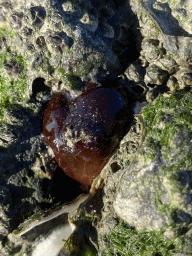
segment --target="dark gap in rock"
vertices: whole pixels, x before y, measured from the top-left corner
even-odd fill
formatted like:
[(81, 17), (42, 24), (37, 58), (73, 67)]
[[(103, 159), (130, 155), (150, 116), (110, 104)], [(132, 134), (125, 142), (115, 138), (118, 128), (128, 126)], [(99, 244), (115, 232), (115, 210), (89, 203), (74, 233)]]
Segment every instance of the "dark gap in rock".
[(125, 0), (113, 0), (113, 1), (115, 4), (116, 8), (117, 8), (124, 5), (127, 1)]
[(153, 88), (157, 85), (155, 84), (149, 84), (151, 83), (147, 84), (148, 87)]
[(28, 177), (34, 177), (34, 173), (30, 168), (28, 171)]
[(26, 177), (22, 177), (22, 180), (25, 184), (27, 180), (27, 178)]
[(188, 86), (184, 88), (185, 93), (186, 92), (189, 92), (191, 90), (191, 86)]
[(15, 255), (15, 254), (19, 253), (22, 248), (22, 245), (19, 245), (15, 247), (11, 250), (11, 253), (10, 251), (11, 255)]
[(9, 241), (7, 236), (4, 236), (1, 243), (2, 243), (2, 245), (4, 248), (7, 242), (8, 244), (8, 240)]
[(41, 169), (45, 174), (46, 172), (45, 167), (42, 165), (41, 168)]
[(183, 227), (179, 230), (179, 234), (180, 236), (186, 234), (189, 230), (189, 228), (187, 227)]
[(55, 189), (55, 195), (57, 199), (58, 202), (64, 203), (69, 202), (73, 200), (83, 193), (82, 189), (80, 187), (81, 184), (78, 182), (74, 180), (65, 174), (63, 170), (59, 167), (57, 167), (56, 170), (53, 175), (52, 181), (54, 185)]
[(50, 88), (47, 86), (46, 86), (44, 82), (45, 82), (45, 79), (41, 77), (36, 78), (33, 82), (32, 87), (32, 97), (36, 97), (37, 94), (42, 91), (46, 90), (50, 92)]
[(132, 92), (136, 94), (142, 94), (144, 92), (144, 88), (142, 88), (142, 87), (138, 85), (136, 86), (131, 87)]
[(121, 166), (116, 162), (115, 162), (111, 164), (111, 168), (114, 173), (121, 169)]
[(33, 6), (35, 7), (31, 7), (30, 10), (32, 17), (32, 18), (34, 21), (36, 17), (41, 17), (39, 18), (45, 19), (46, 15), (46, 11), (44, 7), (40, 6)]
[(122, 25), (119, 30), (119, 36), (118, 38), (113, 40), (112, 43), (112, 49), (117, 55), (120, 61), (122, 70), (120, 71), (123, 72), (124, 72), (128, 66), (139, 58), (140, 54), (137, 48), (137, 44), (136, 39), (137, 41), (137, 35), (136, 37), (135, 33), (132, 28), (127, 28), (127, 27)]

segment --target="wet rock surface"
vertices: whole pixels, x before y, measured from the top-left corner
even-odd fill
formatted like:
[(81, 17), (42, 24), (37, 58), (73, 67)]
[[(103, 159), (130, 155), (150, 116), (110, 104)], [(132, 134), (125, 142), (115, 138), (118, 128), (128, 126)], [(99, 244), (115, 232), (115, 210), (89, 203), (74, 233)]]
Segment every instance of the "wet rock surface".
[[(76, 77), (80, 77), (82, 81), (87, 81), (110, 74), (118, 75), (122, 71), (122, 67), (121, 63), (124, 59), (118, 58), (118, 54), (125, 55), (129, 46), (133, 42), (124, 39), (127, 35), (127, 29), (119, 34), (120, 26), (124, 16), (128, 13), (125, 9), (121, 16), (117, 16), (118, 12), (117, 8), (113, 2), (107, 1), (103, 4), (92, 1), (70, 1), (61, 1), (45, 1), (34, 3), (31, 1), (27, 6), (23, 0), (18, 4), (10, 2), (1, 3), (1, 11), (2, 23), (6, 24), (6, 29), (12, 29), (15, 36), (8, 35), (1, 38), (1, 51), (9, 45), (9, 51), (25, 56), (25, 61), (27, 65), (28, 89), (31, 90), (31, 85), (34, 79), (40, 75), (46, 78), (54, 77), (65, 82), (65, 86), (76, 85), (73, 81)], [(10, 63), (5, 60), (4, 67), (9, 73), (21, 72), (21, 67), (17, 67), (16, 63)], [(111, 45), (114, 40), (113, 47), (117, 49), (116, 44), (118, 44), (118, 51), (113, 51)]]
[[(74, 97), (80, 95), (88, 81), (108, 84), (111, 77), (118, 78), (119, 88), (123, 87), (133, 100), (131, 107), (135, 115), (135, 121), (121, 143), (117, 151), (91, 188), (89, 197), (76, 212), (69, 214), (69, 222), (76, 227), (76, 231), (70, 238), (74, 255), (90, 250), (100, 255), (105, 255), (108, 247), (114, 253), (119, 253), (108, 239), (111, 228), (117, 228), (119, 216), (126, 222), (128, 228), (134, 228), (139, 232), (145, 227), (149, 233), (152, 229), (163, 230), (163, 237), (174, 242), (173, 255), (191, 255), (191, 222), (192, 218), (191, 197), (191, 131), (192, 116), (191, 101), (192, 70), (191, 63), (191, 6), (190, 1), (123, 1), (47, 1), (1, 1), (0, 6), (0, 105), (0, 174), (0, 250), (3, 255), (31, 255), (35, 240), (23, 239), (11, 232), (27, 219), (32, 217), (32, 223), (37, 213), (44, 217), (41, 213), (47, 209), (55, 213), (55, 207), (71, 201), (87, 189), (66, 176), (55, 161), (53, 152), (48, 148), (41, 135), (43, 114), (52, 95), (67, 88)], [(85, 243), (83, 244), (79, 234), (83, 235)], [(40, 243), (46, 235), (37, 239)], [(60, 256), (67, 250), (66, 245)], [(177, 91), (176, 96), (170, 96)]]

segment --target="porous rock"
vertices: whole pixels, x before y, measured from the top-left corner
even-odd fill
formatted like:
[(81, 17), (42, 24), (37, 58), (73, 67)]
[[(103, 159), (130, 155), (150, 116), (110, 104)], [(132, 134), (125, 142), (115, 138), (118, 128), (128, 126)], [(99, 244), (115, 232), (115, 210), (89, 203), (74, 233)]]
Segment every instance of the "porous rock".
[(192, 177), (191, 160), (190, 153), (192, 148), (191, 139), (192, 134), (191, 117), (192, 111), (191, 107), (192, 91), (188, 93), (180, 92), (169, 98), (158, 97), (153, 103), (143, 110), (143, 116), (146, 127), (146, 136), (143, 144), (136, 154), (131, 163), (128, 167), (118, 171), (118, 178), (121, 174), (121, 179), (116, 185), (117, 189), (113, 206), (116, 214), (127, 222), (130, 226), (134, 227), (139, 231), (144, 229), (149, 230), (166, 230), (171, 227), (174, 231), (174, 237), (171, 239), (184, 239), (186, 243), (182, 249), (187, 253), (192, 251), (190, 237), (192, 216), (191, 183)]
[[(144, 67), (146, 71), (145, 79), (140, 81), (145, 87), (149, 83), (155, 83), (156, 87), (159, 83), (161, 87), (162, 78), (159, 82), (159, 78), (163, 73), (168, 72), (165, 79), (163, 79), (164, 88), (159, 89), (157, 88), (153, 89), (149, 88), (149, 92), (146, 99), (150, 102), (160, 94), (163, 90), (170, 95), (174, 89), (178, 88), (190, 87), (191, 59), (191, 30), (190, 19), (191, 7), (189, 1), (185, 1), (185, 3), (178, 1), (173, 3), (169, 1), (162, 1), (150, 0), (148, 1), (130, 1), (130, 5), (133, 12), (137, 14), (141, 34), (143, 37), (142, 39), (136, 38), (139, 40), (141, 49), (139, 58), (140, 62), (140, 66)], [(173, 86), (168, 83), (170, 75), (175, 77), (179, 85)], [(135, 74), (135, 82), (137, 83), (138, 70), (141, 77), (142, 72), (138, 68)], [(150, 76), (148, 76), (149, 66), (153, 67), (154, 65), (158, 67), (159, 71), (156, 69), (150, 70)], [(152, 80), (154, 76), (155, 81)], [(132, 73), (132, 79), (134, 76)]]
[[(94, 4), (84, 1), (80, 2), (76, 1), (53, 1), (46, 0), (42, 1), (29, 1), (26, 5), (25, 1), (16, 2), (3, 1), (0, 6), (1, 14), (1, 24), (5, 24), (1, 40), (1, 54), (8, 46), (10, 52), (24, 57), (26, 70), (28, 89), (32, 90), (31, 86), (34, 79), (42, 75), (46, 79), (53, 77), (58, 79), (65, 80), (65, 86), (71, 85), (72, 81), (71, 77), (79, 77), (83, 80), (87, 81), (94, 77), (101, 77), (110, 73), (118, 74), (121, 70), (120, 62), (116, 54), (112, 50), (110, 46), (111, 41), (115, 36), (113, 31), (117, 29), (108, 24), (108, 20), (114, 17), (114, 11), (115, 7), (113, 3), (107, 3), (106, 7), (99, 6), (98, 8), (94, 8)], [(10, 75), (21, 73), (23, 67), (18, 65), (15, 60), (10, 61), (5, 55), (4, 69)], [(101, 15), (100, 11), (106, 12), (106, 18)]]
[[(40, 136), (41, 105), (48, 99), (51, 86), (59, 92), (63, 86), (81, 89), (85, 81), (111, 73), (117, 74), (126, 70), (125, 74), (134, 82), (145, 87), (147, 100), (151, 103), (163, 91), (157, 88), (163, 85), (154, 80), (154, 88), (147, 87), (144, 81), (145, 74), (149, 66), (154, 65), (167, 72), (168, 76), (164, 82), (165, 87), (170, 88), (171, 93), (178, 88), (191, 87), (191, 37), (190, 18), (191, 8), (190, 1), (183, 1), (173, 2), (164, 0), (160, 1), (125, 1), (75, 1), (41, 1), (3, 1), (0, 5), (0, 22), (3, 27), (0, 38), (0, 53), (5, 61), (0, 63), (1, 73), (1, 82), (9, 81), (6, 85), (20, 83), (29, 85), (23, 90), (17, 92), (22, 94), (18, 101), (14, 102), (12, 93), (9, 100), (20, 105), (19, 111), (12, 113), (8, 111), (4, 113), (5, 121), (12, 125), (2, 125), (0, 141), (1, 141), (1, 182), (0, 193), (1, 204), (0, 249), (5, 255), (25, 253), (25, 247), (6, 235), (24, 219), (43, 208), (50, 207), (59, 193), (55, 192), (54, 184), (43, 176), (49, 165), (54, 169), (55, 163), (46, 163), (46, 156), (47, 152)], [(106, 179), (102, 197), (104, 204), (102, 211), (103, 216), (99, 222), (98, 232), (107, 244), (107, 235), (112, 227), (116, 227), (118, 215), (139, 230), (146, 226), (139, 220), (145, 217), (143, 212), (136, 211), (142, 208), (148, 217), (147, 229), (158, 228), (165, 230), (165, 236), (177, 242), (180, 237), (186, 244), (181, 252), (174, 255), (191, 255), (191, 249), (186, 242), (191, 243), (191, 164), (186, 155), (191, 149), (191, 119), (181, 118), (191, 111), (185, 104), (191, 96), (186, 91), (181, 98), (161, 100), (151, 105), (151, 114), (145, 120), (147, 127), (153, 127), (148, 130), (144, 144), (132, 162), (136, 150), (142, 143), (144, 134), (141, 121), (136, 127), (132, 126), (130, 133), (124, 139), (117, 154), (113, 158), (109, 169), (111, 174)], [(135, 44), (140, 53), (139, 60), (127, 69), (130, 55), (133, 48), (126, 35), (132, 32), (127, 23), (131, 26), (136, 38)], [(134, 214), (134, 220), (123, 210), (122, 206)], [(162, 144), (161, 138), (169, 138), (169, 144)], [(26, 101), (32, 94), (36, 100), (31, 103)], [(122, 23), (120, 35), (117, 30)], [(171, 103), (175, 107), (165, 108)], [(42, 78), (46, 80), (47, 86), (42, 82)], [(128, 206), (128, 198), (133, 204)], [(127, 188), (126, 181), (132, 186)], [(142, 101), (135, 106), (143, 105)], [(41, 178), (36, 174), (41, 173)]]

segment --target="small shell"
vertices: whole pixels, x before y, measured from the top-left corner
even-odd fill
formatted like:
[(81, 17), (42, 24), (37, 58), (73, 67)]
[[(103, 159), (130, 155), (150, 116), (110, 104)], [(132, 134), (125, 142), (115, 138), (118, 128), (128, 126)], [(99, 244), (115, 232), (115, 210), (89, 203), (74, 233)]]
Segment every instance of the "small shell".
[(125, 74), (129, 80), (136, 82), (140, 82), (144, 80), (144, 75), (145, 71), (138, 62), (139, 61), (136, 61), (134, 62), (126, 69)]
[(74, 12), (75, 11), (73, 3), (69, 1), (67, 1), (67, 2), (62, 4), (63, 10), (66, 12)]
[(97, 29), (98, 25), (98, 21), (96, 17), (90, 14), (87, 13), (86, 12), (80, 20), (82, 24), (83, 23), (85, 26), (86, 24), (87, 29), (93, 32), (95, 32)]
[(30, 250), (30, 255), (35, 256), (39, 256), (43, 255), (50, 256), (57, 256), (64, 244), (63, 239), (67, 240), (71, 234), (75, 230), (75, 226), (68, 222), (68, 214), (73, 211), (77, 209), (89, 196), (86, 194), (81, 195), (72, 202), (68, 204), (65, 204), (58, 208), (42, 212), (38, 215), (33, 218), (26, 221), (16, 230), (10, 235), (10, 239), (14, 240), (19, 238), (23, 240), (23, 244), (27, 244), (27, 243), (31, 242), (32, 246)]
[(146, 84), (155, 84), (160, 85), (166, 82), (167, 81), (169, 76), (167, 71), (159, 68), (157, 65), (153, 64), (149, 66), (146, 70), (146, 74), (144, 80)]
[(192, 86), (192, 70), (189, 68), (181, 68), (180, 66), (180, 68), (176, 74), (174, 75), (178, 81), (179, 88), (182, 89), (186, 87), (188, 87)]
[(182, 79), (185, 85), (188, 86), (192, 86), (192, 72), (188, 73), (184, 73), (181, 79)]
[(167, 84), (167, 86), (170, 90), (172, 92), (176, 90), (177, 87), (178, 89), (178, 84), (177, 79), (173, 76), (171, 76), (168, 81)]
[(142, 50), (141, 53), (142, 57), (144, 57), (150, 64), (153, 61), (157, 60), (162, 57), (165, 53), (163, 48), (160, 45), (159, 47), (159, 42), (158, 40), (146, 38), (146, 39), (143, 40), (141, 46)]

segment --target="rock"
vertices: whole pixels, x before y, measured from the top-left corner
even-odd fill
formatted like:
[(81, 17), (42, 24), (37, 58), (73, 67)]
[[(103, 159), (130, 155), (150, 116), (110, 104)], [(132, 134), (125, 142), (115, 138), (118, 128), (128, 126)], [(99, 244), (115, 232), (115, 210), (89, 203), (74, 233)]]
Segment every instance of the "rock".
[(178, 89), (178, 84), (177, 80), (174, 76), (170, 76), (169, 80), (168, 78), (167, 86), (170, 90), (172, 92), (176, 90), (177, 87)]
[(162, 84), (167, 82), (168, 78), (168, 72), (164, 70), (159, 68), (157, 65), (153, 64), (152, 65), (148, 65), (150, 66), (146, 69), (146, 74), (144, 78), (145, 83), (148, 84), (153, 84), (162, 85)]
[[(0, 79), (1, 86), (0, 95), (0, 127), (0, 182), (2, 196), (0, 200), (1, 223), (4, 241), (0, 246), (1, 250), (4, 254), (17, 253), (21, 248), (7, 239), (7, 234), (13, 231), (19, 224), (32, 215), (51, 207), (55, 204), (61, 204), (78, 196), (82, 191), (77, 183), (71, 182), (61, 171), (55, 163), (53, 154), (49, 152), (41, 137), (42, 127), (42, 118), (46, 103), (53, 92), (68, 88), (73, 96), (81, 93), (87, 81), (105, 78), (108, 74), (116, 76), (122, 71), (121, 60), (127, 66), (127, 60), (114, 52), (111, 47), (112, 40), (118, 40), (122, 52), (127, 40), (126, 32), (119, 37), (120, 25), (125, 21), (123, 17), (127, 17), (128, 10), (119, 11), (112, 1), (108, 1), (103, 6), (103, 0), (97, 3), (84, 1), (79, 2), (41, 1), (32, 0), (26, 3), (24, 0), (19, 2), (1, 1), (0, 6), (0, 68), (1, 72)], [(47, 170), (55, 171), (52, 182)], [(72, 187), (71, 191), (67, 192), (67, 187)], [(61, 184), (63, 180), (66, 185)], [(133, 25), (134, 20), (130, 19)]]
[(130, 65), (129, 66), (125, 71), (124, 73), (127, 77), (128, 79), (137, 83), (138, 83), (144, 80), (145, 69), (140, 65), (139, 60), (138, 60), (134, 62)]
[[(97, 67), (98, 71), (96, 75), (100, 77), (110, 73), (118, 74), (121, 68), (118, 57), (114, 53), (109, 46), (111, 39), (115, 37), (113, 27), (108, 24), (108, 19), (113, 17), (112, 12), (108, 11), (109, 15), (105, 20), (101, 20), (101, 16), (99, 12), (93, 9), (91, 2), (82, 8), (80, 3), (76, 2), (72, 4), (72, 2), (61, 4), (61, 1), (51, 2), (46, 0), (38, 4), (31, 1), (26, 5), (24, 1), (12, 4), (12, 12), (9, 8), (5, 8), (4, 2), (0, 4), (2, 14), (6, 21), (7, 26), (2, 37), (2, 50), (5, 43), (8, 45), (10, 52), (16, 52), (25, 58), (25, 65), (28, 78), (27, 83), (29, 90), (31, 90), (31, 86), (34, 79), (40, 75), (49, 78), (50, 76), (61, 79), (65, 79), (65, 84), (71, 85), (71, 77), (77, 76), (88, 82), (93, 74), (92, 70)], [(21, 73), (22, 67), (17, 66), (15, 58), (9, 64), (7, 56), (5, 56), (4, 68), (10, 73), (14, 72)], [(101, 7), (107, 11), (107, 8), (114, 9), (114, 5), (109, 3), (107, 7)], [(8, 27), (12, 27), (14, 35), (12, 38)], [(102, 69), (102, 75), (99, 73)]]
[(176, 72), (179, 68), (179, 67), (174, 59), (167, 55), (165, 57), (161, 58), (157, 61), (155, 63), (158, 67), (163, 69), (165, 70), (171, 75), (175, 73), (176, 73)]
[[(185, 239), (186, 242), (191, 239), (189, 236), (191, 229), (189, 225), (192, 219), (191, 188), (192, 171), (191, 169), (192, 165), (190, 155), (192, 145), (191, 142), (192, 131), (191, 120), (191, 111), (192, 90), (188, 93), (180, 92), (166, 99), (159, 97), (150, 105), (143, 110), (143, 116), (146, 127), (146, 136), (143, 144), (130, 165), (122, 171), (118, 171), (119, 175), (122, 175), (117, 187), (116, 196), (113, 205), (116, 214), (126, 221), (130, 226), (135, 227), (137, 231), (145, 229), (149, 231), (154, 229), (157, 230), (166, 230), (166, 234), (171, 227), (172, 236), (174, 231), (174, 239)], [(190, 245), (186, 246), (183, 250), (189, 253), (192, 249)]]
[[(141, 1), (140, 4), (136, 1), (131, 1), (130, 4), (132, 9), (138, 16), (140, 26), (140, 30), (143, 37), (141, 41), (141, 54), (139, 58), (141, 61), (141, 65), (146, 68), (147, 73), (149, 66), (158, 65), (159, 73), (163, 73), (166, 71), (171, 75), (175, 76), (180, 85), (178, 85), (181, 89), (190, 85), (190, 80), (189, 75), (182, 74), (182, 70), (186, 68), (186, 73), (191, 73), (191, 51), (190, 53), (191, 43), (190, 24), (186, 25), (190, 18), (191, 8), (187, 1), (185, 3), (175, 3), (175, 5), (166, 1), (153, 1)], [(145, 82), (148, 83), (153, 82), (151, 78), (157, 75), (153, 70), (150, 76), (146, 75)], [(164, 90), (165, 94), (168, 88), (170, 88), (170, 83)], [(168, 80), (165, 78), (165, 85)]]
[[(138, 248), (149, 254), (145, 243), (158, 254), (167, 254), (182, 255), (191, 255), (191, 164), (187, 157), (191, 149), (191, 108), (189, 104), (191, 81), (191, 8), (190, 1), (173, 2), (164, 0), (135, 1), (65, 1), (31, 0), (27, 2), (22, 0), (18, 2), (5, 0), (0, 3), (0, 117), (0, 213), (1, 217), (0, 230), (0, 252), (6, 255), (27, 254), (27, 250), (32, 248), (30, 242), (22, 243), (22, 239), (10, 233), (29, 217), (37, 214), (41, 215), (45, 210), (73, 200), (82, 192), (77, 183), (73, 183), (58, 167), (54, 159), (54, 154), (45, 145), (41, 136), (43, 113), (52, 94), (67, 89), (73, 97), (80, 95), (87, 82), (107, 81), (108, 76), (122, 76), (123, 82), (122, 87), (136, 100), (132, 106), (137, 121), (132, 124), (130, 130), (123, 140), (115, 155), (104, 169), (104, 178), (100, 178), (105, 186), (101, 185), (87, 203), (87, 207), (79, 208), (73, 220), (69, 218), (71, 224), (76, 224), (76, 232), (70, 237), (71, 241), (79, 241), (79, 248), (91, 248), (106, 256), (106, 250), (111, 250), (115, 254), (121, 253), (118, 240), (126, 235), (130, 238), (125, 241), (137, 241)], [(142, 113), (147, 115), (145, 128), (140, 111), (147, 101), (151, 103)], [(134, 214), (134, 219), (121, 210), (122, 204)], [(147, 230), (141, 230), (144, 226), (140, 219), (145, 219), (149, 216)], [(176, 97), (171, 96), (173, 92), (185, 88)], [(147, 216), (141, 210), (141, 216), (133, 210), (144, 208)], [(149, 231), (152, 226), (158, 228), (163, 227), (162, 231)], [(48, 174), (48, 170), (55, 171), (53, 181)], [(120, 215), (130, 223), (120, 224)], [(101, 237), (101, 244), (95, 238), (95, 234)], [(125, 180), (132, 186), (132, 190), (126, 186)], [(126, 200), (134, 204), (126, 206)], [(63, 190), (69, 186), (71, 190)], [(160, 93), (167, 99), (161, 98)], [(97, 212), (93, 218), (95, 208)], [(145, 111), (148, 107), (148, 116)], [(89, 229), (94, 232), (85, 232)], [(117, 213), (113, 210), (115, 205)], [(82, 236), (86, 242), (81, 241)], [(74, 250), (79, 250), (74, 245)], [(148, 214), (151, 209), (152, 215)]]
[(179, 65), (184, 66), (190, 66), (191, 46), (191, 32), (189, 23), (191, 10), (191, 7), (188, 0), (184, 4), (180, 2), (174, 4), (163, 1), (150, 0), (148, 1), (142, 1), (140, 6), (138, 1), (131, 1), (131, 5), (134, 12), (140, 12), (139, 21), (141, 28), (141, 32), (143, 36), (153, 39), (157, 39), (164, 43), (164, 47), (169, 53), (173, 55)]
[(149, 63), (153, 61), (155, 61), (162, 57), (165, 53), (165, 49), (163, 49), (160, 45), (160, 44), (159, 40), (152, 39), (146, 38), (144, 38), (141, 45), (142, 49), (141, 54), (143, 56), (145, 56), (145, 58)]

